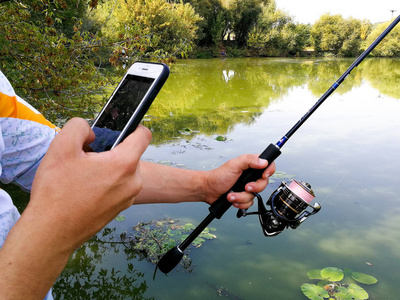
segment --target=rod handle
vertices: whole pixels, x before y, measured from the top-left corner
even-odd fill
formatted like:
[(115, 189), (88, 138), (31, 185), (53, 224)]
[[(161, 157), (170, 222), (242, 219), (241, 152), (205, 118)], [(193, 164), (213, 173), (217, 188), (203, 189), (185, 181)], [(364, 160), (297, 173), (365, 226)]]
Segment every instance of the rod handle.
[[(254, 169), (250, 168), (245, 170), (230, 190), (218, 198), (209, 208), (210, 214), (212, 214), (214, 218), (220, 219), (225, 212), (231, 207), (232, 203), (227, 200), (228, 193), (232, 191), (236, 192), (240, 192), (245, 190), (245, 186), (247, 183), (255, 181), (262, 177), (262, 175), (266, 168), (262, 169)], [(276, 145), (271, 143), (258, 157), (267, 160), (271, 164), (281, 153), (280, 149)]]

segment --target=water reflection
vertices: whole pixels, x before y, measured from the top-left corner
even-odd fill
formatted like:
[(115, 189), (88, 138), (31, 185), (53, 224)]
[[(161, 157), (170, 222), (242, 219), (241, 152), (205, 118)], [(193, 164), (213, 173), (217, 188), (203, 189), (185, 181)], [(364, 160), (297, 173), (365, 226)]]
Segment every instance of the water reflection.
[(113, 266), (107, 267), (103, 261), (105, 254), (124, 252), (124, 245), (121, 239), (115, 239), (113, 234), (117, 228), (104, 228), (101, 233), (94, 237), (77, 250), (70, 258), (66, 267), (54, 286), (53, 291), (53, 295), (55, 299), (141, 299), (151, 299), (144, 297), (144, 293), (147, 289), (147, 283), (142, 279), (143, 275), (135, 269), (133, 264), (128, 262), (132, 260), (132, 251), (128, 251), (131, 257), (127, 256), (124, 266), (121, 270)]
[[(224, 135), (236, 124), (252, 124), (257, 117), (272, 103), (280, 102), (283, 97), (290, 91), (298, 87), (306, 87), (318, 99), (347, 69), (353, 63), (350, 59), (332, 60), (262, 59), (250, 58), (246, 59), (180, 61), (178, 64), (172, 66), (172, 74), (150, 110), (145, 124), (154, 132), (154, 143), (162, 143), (181, 136), (178, 131), (188, 129), (192, 132), (200, 132), (207, 135), (217, 134)], [(361, 85), (363, 80), (371, 83), (380, 93), (399, 99), (400, 95), (399, 79), (400, 60), (368, 60), (354, 70), (335, 93), (344, 94)]]

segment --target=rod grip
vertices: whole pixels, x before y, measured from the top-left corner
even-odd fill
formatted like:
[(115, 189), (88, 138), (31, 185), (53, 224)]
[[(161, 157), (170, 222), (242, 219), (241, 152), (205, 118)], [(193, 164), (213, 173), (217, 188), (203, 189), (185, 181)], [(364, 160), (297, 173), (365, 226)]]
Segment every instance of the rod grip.
[[(245, 190), (245, 186), (247, 183), (255, 181), (262, 177), (262, 175), (266, 168), (262, 169), (254, 169), (250, 168), (245, 170), (230, 190), (218, 198), (209, 208), (210, 213), (212, 214), (214, 218), (220, 219), (225, 212), (231, 207), (232, 203), (227, 200), (228, 193), (232, 191), (236, 192), (240, 192)], [(258, 157), (267, 160), (271, 164), (281, 153), (280, 149), (276, 145), (271, 143)]]

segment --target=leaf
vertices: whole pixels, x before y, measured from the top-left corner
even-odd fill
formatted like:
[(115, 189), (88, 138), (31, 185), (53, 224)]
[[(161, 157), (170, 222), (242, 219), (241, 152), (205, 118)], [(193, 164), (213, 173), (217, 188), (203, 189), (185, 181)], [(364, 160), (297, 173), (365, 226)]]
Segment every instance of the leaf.
[(215, 139), (215, 140), (220, 141), (226, 141), (227, 139), (227, 137), (221, 136), (217, 136)]
[(359, 286), (355, 284), (350, 284), (348, 288), (348, 294), (351, 298), (348, 299), (368, 299), (369, 297), (368, 293), (362, 288)]
[(193, 225), (194, 224), (188, 223), (183, 226), (183, 230), (187, 231), (195, 229), (195, 226)]
[(125, 220), (125, 216), (124, 215), (120, 215), (116, 217), (115, 220), (119, 222), (121, 222)]
[(334, 267), (328, 267), (321, 270), (321, 275), (323, 278), (324, 279), (331, 281), (340, 281), (343, 279), (344, 275), (343, 271), (341, 269)]
[(217, 236), (213, 234), (207, 233), (202, 234), (200, 235), (202, 238), (210, 240), (213, 239), (217, 238)]
[(309, 279), (322, 279), (320, 280), (324, 279), (321, 275), (321, 269), (312, 269), (307, 272), (307, 277), (308, 275)]
[(304, 295), (307, 297), (312, 300), (323, 300), (324, 298), (328, 298), (329, 296), (328, 292), (323, 289), (322, 287), (312, 284), (310, 284), (306, 283), (306, 284), (301, 285), (301, 289)]
[(378, 281), (375, 277), (362, 273), (356, 272), (352, 272), (351, 277), (355, 280), (361, 283), (366, 284), (374, 284)]

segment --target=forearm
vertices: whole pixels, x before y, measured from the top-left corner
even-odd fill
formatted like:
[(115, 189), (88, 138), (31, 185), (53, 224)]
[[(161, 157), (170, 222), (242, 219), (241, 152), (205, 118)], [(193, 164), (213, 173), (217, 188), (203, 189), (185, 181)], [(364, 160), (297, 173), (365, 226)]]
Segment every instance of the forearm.
[(61, 226), (56, 224), (47, 224), (43, 221), (44, 217), (42, 216), (31, 214), (27, 207), (27, 209), (16, 224), (9, 233), (3, 246), (0, 250), (0, 299), (43, 299), (51, 287), (54, 283), (67, 262), (68, 258), (73, 251), (73, 247), (68, 246), (59, 235), (57, 236), (51, 231), (56, 230), (54, 225)]
[(176, 168), (168, 166), (147, 162), (141, 161), (140, 166), (140, 173), (142, 177), (143, 183), (142, 189), (138, 196), (135, 197), (135, 204), (154, 203), (171, 203), (188, 202), (205, 201), (206, 197), (206, 190), (205, 186), (206, 182), (206, 171), (199, 171)]

